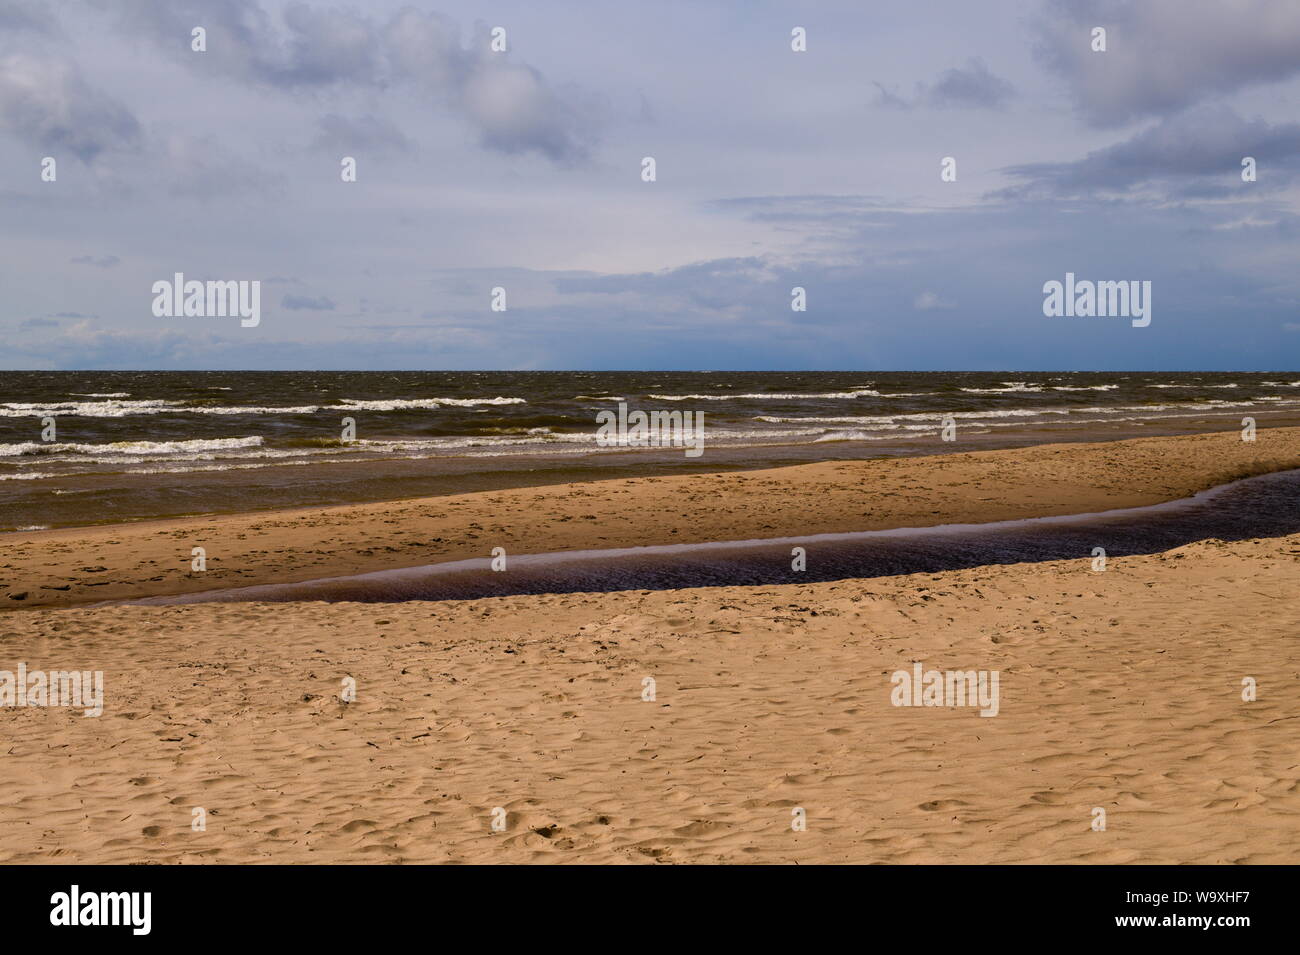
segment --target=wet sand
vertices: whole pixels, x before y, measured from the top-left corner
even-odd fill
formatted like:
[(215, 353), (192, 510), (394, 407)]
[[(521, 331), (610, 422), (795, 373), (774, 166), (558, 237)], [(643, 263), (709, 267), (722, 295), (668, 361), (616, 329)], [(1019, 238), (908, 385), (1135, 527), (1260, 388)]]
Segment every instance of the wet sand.
[[(1255, 443), (1242, 442), (1238, 432), (847, 462), (832, 462), (748, 472), (625, 479), (391, 502), (0, 535), (0, 608), (53, 607), (339, 576), (490, 556), (496, 546), (515, 554), (782, 537), (955, 523), (973, 523), (1099, 511), (1171, 501), (1239, 478), (1300, 466), (1300, 428), (1261, 430)], [(206, 572), (193, 571), (194, 547), (205, 548)]]

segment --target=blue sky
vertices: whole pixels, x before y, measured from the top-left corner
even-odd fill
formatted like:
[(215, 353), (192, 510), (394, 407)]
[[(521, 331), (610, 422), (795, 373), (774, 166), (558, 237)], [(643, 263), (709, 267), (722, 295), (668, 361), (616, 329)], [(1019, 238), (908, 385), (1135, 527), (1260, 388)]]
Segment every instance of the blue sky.
[[(837, 3), (370, 3), (346, 6), (266, 0), (70, 0), (61, 4), (0, 0), (0, 337), (0, 368), (877, 369), (1296, 369), (1300, 332), (1296, 199), (1300, 140), (1300, 5), (1288, 0)], [(151, 284), (180, 271), (190, 278), (262, 281), (262, 320), (154, 317)], [(1043, 316), (1043, 284), (1069, 272), (1086, 279), (1151, 281), (1153, 322)], [(357, 158), (357, 182), (340, 180), (341, 157)], [(807, 289), (807, 312), (790, 310), (791, 287)], [(1258, 181), (1242, 182), (1243, 156), (1257, 159)], [(507, 52), (490, 50), (491, 28), (505, 28)], [(956, 158), (957, 181), (940, 181), (940, 161)], [(492, 288), (506, 288), (507, 311), (489, 309)], [(195, 26), (207, 30), (207, 52), (190, 50)], [(57, 181), (40, 180), (45, 156), (57, 159)], [(807, 52), (791, 50), (792, 28), (805, 28)], [(641, 181), (644, 156), (656, 158), (656, 182)], [(1107, 29), (1105, 53), (1090, 49), (1096, 26)]]

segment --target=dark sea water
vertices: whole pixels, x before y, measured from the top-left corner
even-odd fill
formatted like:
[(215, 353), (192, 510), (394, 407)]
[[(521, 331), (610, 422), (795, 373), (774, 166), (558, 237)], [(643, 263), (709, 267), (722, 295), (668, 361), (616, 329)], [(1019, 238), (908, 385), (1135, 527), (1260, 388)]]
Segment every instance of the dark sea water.
[[(812, 461), (1237, 429), (1248, 414), (1262, 427), (1300, 424), (1300, 373), (562, 372), (0, 372), (0, 531), (196, 514), (396, 498), (639, 474), (748, 468)], [(596, 414), (616, 408), (621, 399), (633, 410), (691, 411), (704, 414), (704, 454), (691, 458), (678, 449), (598, 446)], [(957, 423), (957, 441), (940, 442), (938, 427), (946, 414)], [(355, 443), (342, 441), (344, 418), (355, 421)], [(42, 440), (46, 418), (54, 422), (54, 441)]]

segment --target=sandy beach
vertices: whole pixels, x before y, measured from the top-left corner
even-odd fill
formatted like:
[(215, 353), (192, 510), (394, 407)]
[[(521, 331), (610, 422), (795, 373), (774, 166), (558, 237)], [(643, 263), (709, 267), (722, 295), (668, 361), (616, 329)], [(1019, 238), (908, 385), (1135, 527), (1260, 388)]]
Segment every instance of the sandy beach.
[[(1087, 559), (801, 585), (511, 597), (459, 602), (251, 604), (86, 608), (91, 602), (313, 578), (508, 553), (772, 537), (1088, 512), (1172, 500), (1234, 479), (1300, 466), (1300, 429), (1265, 429), (1249, 444), (1236, 432), (824, 464), (725, 474), (627, 479), (395, 502), (4, 535), (0, 572), (0, 668), (103, 670), (103, 716), (63, 708), (3, 707), (5, 794), (0, 800), (0, 862), (58, 862), (1296, 863), (1300, 829), (1298, 536), (1194, 543), (1165, 553), (1112, 559), (1100, 574)], [(998, 671), (1001, 703), (992, 719), (973, 708), (893, 706), (891, 675), (919, 663), (939, 670)], [(206, 548), (208, 571), (190, 571), (194, 546)], [(1243, 700), (1244, 679), (1256, 681), (1256, 699)]]

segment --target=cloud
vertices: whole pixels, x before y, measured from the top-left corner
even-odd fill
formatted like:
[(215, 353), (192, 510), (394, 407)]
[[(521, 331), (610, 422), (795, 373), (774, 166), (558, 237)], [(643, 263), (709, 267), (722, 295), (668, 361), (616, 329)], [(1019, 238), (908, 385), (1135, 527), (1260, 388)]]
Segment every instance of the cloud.
[(0, 122), (20, 137), (55, 155), (65, 150), (88, 163), (105, 150), (137, 148), (141, 139), (140, 125), (132, 113), (109, 96), (91, 87), (71, 60), (13, 54), (0, 59)]
[[(519, 367), (627, 367), (711, 367), (978, 366), (1248, 364), (1290, 353), (1300, 291), (1294, 263), (1300, 220), (1288, 210), (1300, 193), (1295, 137), (1300, 79), (1226, 100), (1223, 87), (1197, 87), (1197, 62), (1181, 60), (1176, 80), (1193, 84), (1194, 101), (1100, 133), (1074, 108), (1075, 84), (1028, 60), (1012, 3), (979, 13), (957, 0), (900, 12), (868, 70), (848, 40), (874, 30), (866, 7), (840, 10), (837, 44), (812, 60), (782, 56), (757, 80), (744, 69), (748, 38), (720, 57), (713, 27), (678, 36), (670, 23), (619, 11), (594, 18), (579, 4), (559, 5), (545, 17), (505, 22), (513, 52), (492, 54), (483, 31), (406, 3), (350, 0), (77, 0), (70, 6), (42, 2), (62, 19), (65, 34), (3, 33), (0, 48), (72, 66), (91, 89), (124, 101), (141, 121), (136, 143), (95, 132), (100, 157), (86, 170), (66, 148), (41, 146), (37, 133), (57, 125), (59, 108), (45, 108), (46, 84), (0, 84), (0, 159), (19, 170), (0, 194), (10, 278), (6, 292), (10, 322), (94, 305), (101, 317), (79, 341), (62, 335), (78, 318), (13, 334), (25, 352), (0, 354), (0, 367), (43, 363), (178, 367)], [(1147, 277), (1159, 282), (1157, 318), (1141, 337), (1044, 320), (1041, 285), (1069, 270), (1093, 278)], [(147, 282), (182, 268), (190, 278), (265, 277), (263, 326), (152, 320)], [(1119, 70), (1132, 42), (1160, 58), (1134, 4), (1079, 3), (1111, 28), (1109, 54), (1087, 54)], [(583, 174), (555, 175), (550, 163), (578, 162), (601, 127), (606, 96), (625, 115)], [(670, 189), (638, 187), (627, 171), (645, 152), (677, 157)], [(1153, 0), (1159, 27), (1179, 36), (1223, 17)], [(964, 187), (942, 184), (933, 163), (961, 148)], [(57, 187), (40, 183), (33, 162), (46, 153), (68, 158)], [(755, 29), (770, 39), (789, 33), (779, 11), (755, 7)], [(18, 90), (39, 102), (21, 122), (3, 108)], [(339, 158), (361, 162), (361, 186), (339, 186)], [(510, 312), (488, 312), (489, 289), (508, 287)], [(1086, 51), (1090, 18), (1084, 18), (1063, 36)], [(1258, 159), (1259, 182), (1241, 182), (1241, 156)], [(790, 289), (807, 288), (809, 312), (791, 312)], [(190, 29), (207, 27), (208, 52), (190, 51)], [(639, 69), (673, 48), (670, 73)], [(869, 124), (844, 121), (880, 94)], [(642, 88), (657, 114), (637, 122)]]
[(282, 298), (281, 306), (287, 309), (292, 310), (328, 311), (336, 309), (335, 303), (326, 297), (312, 298), (307, 296), (287, 295)]
[(880, 82), (872, 81), (878, 91), (875, 105), (879, 107), (906, 110), (910, 110), (912, 105), (895, 92), (888, 89)]
[(76, 265), (87, 265), (105, 269), (114, 267), (121, 261), (117, 256), (111, 255), (103, 256), (98, 258), (87, 255), (75, 257), (70, 259), (68, 263)]
[(1289, 182), (1300, 167), (1300, 123), (1270, 124), (1261, 119), (1245, 120), (1229, 108), (1203, 106), (1156, 123), (1124, 141), (1090, 153), (1076, 161), (1060, 163), (1034, 163), (1007, 167), (1001, 171), (1020, 182), (993, 195), (1004, 198), (1039, 196), (1071, 197), (1103, 193), (1126, 193), (1148, 183), (1165, 183), (1171, 194), (1187, 197), (1216, 197), (1239, 192), (1246, 184), (1240, 179), (1242, 158), (1254, 157), (1261, 171), (1258, 183), (1249, 184), (1252, 189), (1275, 188)]
[(930, 87), (924, 96), (929, 105), (939, 108), (972, 108), (995, 109), (1002, 108), (1014, 95), (1014, 90), (1010, 83), (991, 73), (985, 63), (977, 58), (971, 58), (965, 68), (953, 68), (944, 72), (936, 83)]
[[(487, 28), (480, 25), (468, 47), (461, 46), (459, 25), (445, 16), (403, 8), (384, 23), (351, 10), (325, 10), (291, 2), (277, 19), (255, 0), (171, 0), (163, 5), (148, 0), (123, 0), (112, 7), (125, 31), (151, 36), (193, 68), (220, 72), (251, 84), (285, 92), (324, 91), (334, 87), (382, 92), (399, 85), (413, 89), (425, 102), (463, 117), (477, 132), (483, 147), (511, 154), (535, 152), (561, 163), (585, 160), (595, 111), (575, 90), (562, 97), (535, 68), (512, 61), (508, 54), (491, 52)], [(187, 38), (196, 24), (207, 30), (207, 52), (195, 53), (176, 38)]]
[(909, 101), (897, 92), (897, 86), (892, 91), (880, 82), (872, 81), (877, 89), (876, 106), (889, 109), (909, 110), (921, 105), (939, 109), (1002, 109), (1015, 95), (1014, 87), (1007, 81), (993, 74), (981, 58), (970, 58), (964, 68), (951, 68), (943, 72), (933, 84), (917, 82), (913, 99)]
[[(1300, 72), (1300, 4), (1270, 0), (1190, 3), (1186, 0), (1146, 0), (1124, 4), (1108, 0), (1052, 0), (1044, 14), (1031, 25), (1036, 35), (1035, 54), (1045, 66), (1063, 78), (1085, 120), (1096, 126), (1117, 126), (1140, 118), (1174, 113), (1213, 95), (1230, 93), (1254, 85), (1283, 80)], [(1095, 53), (1091, 48), (1091, 30), (1099, 26), (1107, 29), (1107, 51)]]
[(478, 128), (482, 145), (506, 153), (516, 154), (535, 150), (555, 161), (577, 161), (586, 158), (587, 146), (578, 140), (579, 113), (550, 89), (542, 75), (533, 68), (502, 62), (482, 65), (465, 78), (460, 97), (463, 108)]
[(16, 357), (30, 367), (74, 367), (90, 369), (108, 367), (166, 367), (173, 364), (180, 354), (194, 347), (196, 339), (177, 331), (162, 331), (139, 333), (108, 329), (93, 321), (79, 321), (39, 340), (30, 342), (20, 341), (15, 344)]
[(47, 35), (57, 32), (58, 27), (57, 22), (50, 8), (36, 0), (0, 0), (0, 31), (14, 33), (24, 30)]

